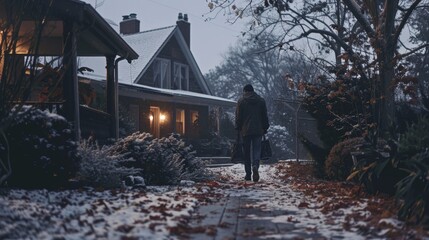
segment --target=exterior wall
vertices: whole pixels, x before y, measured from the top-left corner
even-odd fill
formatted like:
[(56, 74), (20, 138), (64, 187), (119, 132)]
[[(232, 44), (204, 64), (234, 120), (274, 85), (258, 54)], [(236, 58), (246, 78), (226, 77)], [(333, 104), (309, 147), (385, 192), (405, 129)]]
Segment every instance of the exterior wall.
[[(128, 134), (134, 132), (133, 128), (130, 131), (130, 122), (133, 122), (133, 116), (138, 116), (138, 122), (135, 131), (146, 132), (150, 132), (150, 106), (158, 107), (161, 113), (165, 114), (167, 118), (164, 124), (160, 124), (160, 137), (165, 137), (176, 131), (176, 109), (181, 109), (185, 110), (185, 133), (184, 138), (194, 139), (207, 138), (209, 131), (209, 107), (197, 105), (166, 102), (151, 100), (147, 100), (119, 95), (120, 130), (124, 128), (124, 126), (129, 130)], [(103, 102), (105, 95), (105, 90), (104, 83), (100, 82), (93, 82), (91, 85), (96, 93), (96, 97), (90, 107), (96, 109), (103, 111), (105, 103)], [(92, 130), (96, 130), (96, 136), (104, 137), (105, 130), (98, 130), (97, 124), (105, 124), (104, 120), (94, 125), (88, 124), (88, 113), (81, 116), (84, 130), (83, 137), (87, 137)], [(191, 111), (198, 111), (198, 126), (193, 126), (191, 119)], [(125, 125), (123, 119), (125, 119)]]
[[(174, 62), (185, 64), (189, 66), (189, 91), (203, 93), (202, 88), (198, 85), (195, 73), (191, 69), (183, 53), (180, 48), (176, 38), (172, 37), (159, 54), (158, 57), (170, 60), (170, 66), (171, 78), (173, 78), (174, 66)], [(154, 87), (154, 83), (153, 80), (154, 76), (153, 71), (153, 63), (147, 70), (142, 77), (138, 82), (141, 84)]]
[[(166, 115), (166, 121), (160, 124), (160, 137), (164, 137), (169, 136), (172, 132), (176, 132), (176, 109), (183, 109), (185, 112), (185, 133), (184, 138), (195, 139), (203, 138), (208, 136), (208, 107), (204, 106), (200, 106), (183, 104), (178, 104), (162, 102), (158, 101), (144, 100), (126, 97), (120, 97), (119, 104), (123, 111), (119, 111), (130, 115), (134, 115), (130, 111), (130, 105), (137, 105), (139, 110), (138, 114), (139, 118), (139, 132), (151, 132), (149, 116), (150, 116), (150, 107), (158, 107), (161, 113)], [(198, 126), (193, 126), (191, 119), (191, 111), (197, 111), (199, 116), (199, 122)]]

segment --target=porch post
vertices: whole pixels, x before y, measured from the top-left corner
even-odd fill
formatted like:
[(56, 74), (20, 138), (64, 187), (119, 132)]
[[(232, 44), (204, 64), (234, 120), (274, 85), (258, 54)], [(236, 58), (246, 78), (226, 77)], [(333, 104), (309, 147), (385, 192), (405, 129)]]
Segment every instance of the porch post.
[(117, 102), (115, 101), (117, 92), (116, 93), (115, 82), (114, 66), (115, 56), (106, 56), (106, 81), (107, 79), (106, 94), (107, 112), (110, 116), (111, 121), (109, 122), (110, 126), (109, 128), (110, 130), (110, 136), (115, 138), (116, 139), (119, 137), (117, 133), (118, 133), (116, 124), (118, 116), (116, 113), (117, 111)]
[(63, 63), (65, 71), (63, 82), (64, 111), (64, 115), (67, 120), (72, 122), (74, 130), (75, 136), (75, 140), (78, 141), (80, 140), (80, 127), (79, 104), (78, 82), (77, 73), (77, 49), (76, 32), (76, 28), (72, 21), (64, 21), (64, 44)]

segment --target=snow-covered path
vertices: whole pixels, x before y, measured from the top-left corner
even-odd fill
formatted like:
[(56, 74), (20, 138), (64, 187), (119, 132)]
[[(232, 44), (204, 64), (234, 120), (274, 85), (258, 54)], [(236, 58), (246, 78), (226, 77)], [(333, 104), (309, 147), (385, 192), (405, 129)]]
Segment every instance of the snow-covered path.
[[(213, 168), (212, 171), (218, 175), (225, 196), (220, 202), (212, 203), (200, 207), (191, 225), (193, 230), (188, 237), (192, 239), (205, 239), (202, 237), (210, 237), (214, 239), (369, 239), (386, 239), (387, 230), (369, 234), (363, 230), (368, 228), (367, 223), (345, 219), (351, 214), (363, 216), (368, 216), (372, 213), (365, 210), (366, 200), (356, 201), (353, 205), (345, 206), (330, 212), (323, 211), (324, 200), (316, 198), (310, 199), (302, 193), (292, 190), (291, 185), (280, 178), (276, 167), (269, 165), (262, 165), (260, 169), (261, 180), (257, 183), (244, 180), (244, 167), (240, 163), (230, 167)], [(386, 219), (382, 220), (396, 229), (401, 227), (401, 223), (394, 219)]]

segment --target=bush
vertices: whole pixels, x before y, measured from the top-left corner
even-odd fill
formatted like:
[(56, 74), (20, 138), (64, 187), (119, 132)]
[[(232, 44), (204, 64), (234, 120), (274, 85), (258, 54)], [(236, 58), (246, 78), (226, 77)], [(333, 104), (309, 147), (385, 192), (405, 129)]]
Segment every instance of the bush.
[(358, 145), (362, 145), (364, 142), (364, 138), (352, 138), (341, 142), (333, 146), (325, 162), (325, 172), (327, 177), (334, 180), (339, 180), (341, 181), (346, 180), (354, 166), (352, 157), (351, 152), (356, 151)]
[(222, 156), (226, 157), (231, 155), (230, 148), (231, 150), (231, 140), (225, 137), (223, 137), (213, 133), (210, 137), (210, 139), (188, 139), (187, 142), (188, 143), (193, 146), (193, 148), (196, 152), (197, 155), (201, 157), (210, 157), (217, 156), (221, 157)]
[(396, 197), (403, 200), (399, 213), (399, 218), (415, 223), (422, 221), (424, 217), (429, 215), (429, 140), (429, 118), (425, 117), (420, 119), (414, 124), (407, 128), (406, 133), (401, 136), (398, 148), (398, 158), (400, 158), (399, 164), (401, 168), (406, 169), (407, 174), (397, 185)]
[[(78, 159), (75, 154), (76, 152), (77, 144), (73, 141), (74, 137), (70, 124), (61, 116), (27, 106), (25, 106), (18, 112), (14, 109), (10, 115), (13, 119), (11, 123), (5, 132), (9, 145), (9, 155), (11, 160), (12, 170), (12, 174), (8, 181), (9, 186), (22, 187), (55, 187), (62, 186), (70, 178), (74, 176), (78, 166)], [(0, 146), (0, 150), (1, 158), (7, 158), (7, 146)]]
[(287, 156), (291, 156), (295, 153), (294, 152), (289, 146), (291, 146), (293, 142), (293, 138), (287, 130), (286, 127), (278, 125), (272, 125), (268, 130), (267, 135), (266, 133), (267, 136), (270, 140), (271, 145), (273, 154), (272, 159), (274, 160), (282, 158), (284, 158)]
[(113, 155), (111, 153), (111, 147), (105, 146), (101, 148), (95, 145), (90, 144), (85, 141), (78, 147), (78, 153), (81, 159), (79, 170), (77, 174), (78, 179), (86, 185), (94, 187), (108, 188), (117, 188), (122, 186), (122, 182), (125, 177), (140, 174), (142, 173), (136, 169), (122, 166), (133, 162), (133, 159), (126, 159), (123, 154)]
[(195, 153), (191, 146), (186, 145), (184, 141), (180, 139), (178, 134), (172, 134), (168, 137), (162, 138), (154, 138), (148, 133), (135, 133), (118, 141), (112, 148), (112, 153), (119, 154), (123, 154), (125, 158), (132, 157), (136, 162), (125, 166), (138, 168), (142, 169), (143, 174), (146, 184), (151, 185), (165, 185), (176, 184), (183, 180), (188, 180), (199, 181), (208, 177), (207, 172), (201, 162), (195, 157)]
[(369, 135), (365, 139), (364, 143), (358, 149), (360, 153), (358, 160), (353, 169), (353, 171), (347, 179), (350, 180), (358, 177), (359, 182), (364, 186), (367, 192), (372, 193), (377, 193), (381, 192), (389, 194), (395, 194), (395, 186), (404, 176), (403, 169), (398, 168), (397, 149), (397, 145), (393, 138), (387, 140), (381, 139), (376, 137), (376, 131), (371, 131)]

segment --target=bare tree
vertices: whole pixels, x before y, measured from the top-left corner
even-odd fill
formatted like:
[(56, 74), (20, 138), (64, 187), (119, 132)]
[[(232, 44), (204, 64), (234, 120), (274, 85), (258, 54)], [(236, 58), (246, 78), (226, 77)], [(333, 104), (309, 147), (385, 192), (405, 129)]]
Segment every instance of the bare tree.
[(237, 42), (235, 46), (231, 47), (225, 55), (222, 64), (209, 72), (206, 77), (216, 95), (228, 98), (238, 99), (242, 92), (242, 88), (245, 84), (250, 83), (254, 86), (258, 93), (266, 99), (269, 113), (271, 116), (275, 115), (274, 101), (279, 98), (295, 99), (297, 95), (298, 87), (300, 83), (309, 81), (314, 78), (319, 73), (317, 68), (300, 54), (294, 53), (288, 53), (269, 48), (278, 40), (276, 36), (271, 34), (261, 34), (257, 40), (253, 39), (247, 40), (242, 39)]
[(262, 32), (283, 32), (283, 38), (274, 47), (285, 49), (297, 49), (303, 41), (313, 42), (313, 46), (320, 44), (328, 47), (334, 51), (335, 55), (334, 64), (341, 64), (344, 71), (343, 75), (358, 75), (362, 81), (372, 81), (372, 86), (374, 109), (374, 117), (381, 131), (385, 132), (394, 121), (395, 117), (394, 105), (395, 71), (400, 60), (423, 50), (429, 44), (423, 43), (412, 48), (399, 48), (401, 41), (400, 37), (416, 9), (427, 7), (428, 2), (423, 0), (333, 0), (326, 1), (314, 0), (301, 1), (283, 0), (224, 0), (222, 1), (209, 1), (209, 7), (215, 15), (221, 11), (232, 16), (231, 21), (236, 21), (241, 18), (251, 17), (255, 23), (249, 30), (257, 36)]
[[(0, 0), (0, 51), (1, 49), (0, 58), (0, 146), (6, 149), (0, 156), (0, 185), (11, 175), (12, 171), (10, 161), (8, 154), (8, 142), (5, 134), (5, 130), (10, 124), (15, 115), (22, 106), (24, 101), (28, 99), (37, 77), (37, 72), (39, 65), (39, 50), (42, 34), (46, 21), (45, 21), (49, 8), (45, 8), (42, 0), (14, 0), (16, 1)], [(30, 31), (23, 31), (25, 24), (31, 24)], [(36, 21), (26, 21), (25, 16), (30, 16)], [(15, 111), (11, 110), (15, 107)]]

